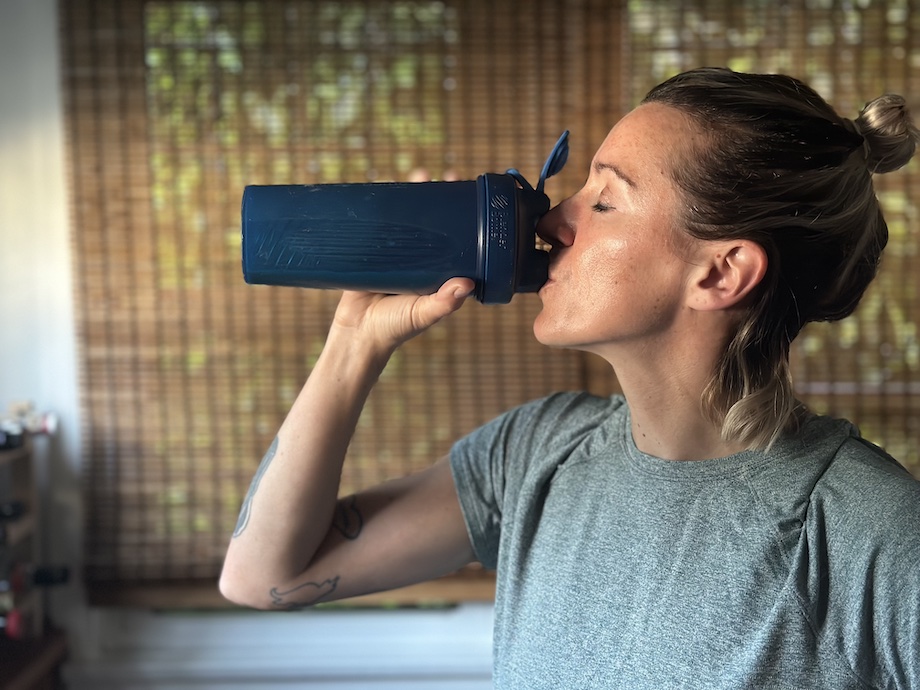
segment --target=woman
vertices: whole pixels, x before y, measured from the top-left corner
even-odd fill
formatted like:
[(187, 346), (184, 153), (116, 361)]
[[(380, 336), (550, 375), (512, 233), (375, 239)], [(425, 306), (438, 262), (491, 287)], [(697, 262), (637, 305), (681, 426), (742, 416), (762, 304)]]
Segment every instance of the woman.
[(550, 273), (533, 331), (543, 344), (595, 352), (613, 365), (624, 394), (608, 399), (564, 393), (514, 409), (457, 443), (449, 455), (427, 470), (336, 502), (342, 460), (367, 395), (396, 347), (460, 307), (473, 283), (453, 278), (431, 297), (344, 294), (324, 351), (256, 475), (228, 551), (220, 588), (229, 599), (258, 608), (292, 607), (400, 586), (450, 572), (476, 559), (496, 570), (495, 685), (526, 688), (648, 687), (803, 688), (920, 687), (920, 484), (846, 422), (813, 416), (793, 398), (788, 362), (789, 344), (807, 321), (840, 319), (852, 312), (876, 270), (888, 234), (872, 188), (871, 175), (901, 168), (913, 154), (918, 135), (899, 96), (871, 102), (855, 122), (842, 119), (810, 88), (789, 77), (704, 69), (678, 75), (652, 90), (640, 106), (616, 124), (596, 154), (584, 188), (542, 218), (537, 232), (552, 245)]

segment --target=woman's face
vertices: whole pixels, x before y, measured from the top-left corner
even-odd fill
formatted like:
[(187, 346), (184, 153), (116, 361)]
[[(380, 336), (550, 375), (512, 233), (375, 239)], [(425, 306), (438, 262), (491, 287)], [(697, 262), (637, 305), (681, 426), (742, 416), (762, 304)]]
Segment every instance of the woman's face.
[(552, 246), (549, 279), (539, 293), (543, 306), (534, 323), (535, 336), (544, 344), (604, 353), (607, 344), (644, 343), (668, 330), (684, 305), (682, 299), (687, 282), (692, 242), (679, 227), (679, 192), (669, 173), (690, 139), (701, 135), (691, 121), (678, 110), (659, 104), (644, 104), (623, 118), (610, 132), (593, 159), (587, 182), (579, 192), (559, 204), (541, 219), (536, 232)]

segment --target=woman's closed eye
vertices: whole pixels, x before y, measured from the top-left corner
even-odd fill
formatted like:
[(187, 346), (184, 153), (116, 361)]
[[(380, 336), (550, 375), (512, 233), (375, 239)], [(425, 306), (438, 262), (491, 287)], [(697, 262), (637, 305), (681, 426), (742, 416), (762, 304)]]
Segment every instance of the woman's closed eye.
[(592, 206), (592, 211), (599, 213), (603, 213), (616, 210), (614, 206), (609, 205), (601, 201), (599, 201)]

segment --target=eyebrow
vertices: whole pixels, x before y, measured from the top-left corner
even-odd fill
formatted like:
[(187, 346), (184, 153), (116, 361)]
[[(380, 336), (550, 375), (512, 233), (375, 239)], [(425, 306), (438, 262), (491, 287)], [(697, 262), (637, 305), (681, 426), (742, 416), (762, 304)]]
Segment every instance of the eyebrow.
[(594, 165), (595, 172), (611, 171), (631, 188), (636, 189), (637, 187), (636, 183), (617, 166), (615, 164), (597, 161)]

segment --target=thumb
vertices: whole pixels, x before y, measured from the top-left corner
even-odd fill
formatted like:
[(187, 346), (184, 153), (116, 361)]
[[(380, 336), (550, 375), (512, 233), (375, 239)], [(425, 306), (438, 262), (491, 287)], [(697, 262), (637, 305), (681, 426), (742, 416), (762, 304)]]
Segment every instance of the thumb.
[(416, 325), (424, 328), (433, 324), (459, 309), (475, 287), (474, 281), (467, 278), (451, 278), (442, 285), (436, 293), (420, 300), (417, 304), (417, 312)]
[(458, 307), (475, 290), (475, 283), (472, 279), (466, 278), (451, 278), (443, 284), (436, 294), (438, 300), (446, 299), (456, 301)]

